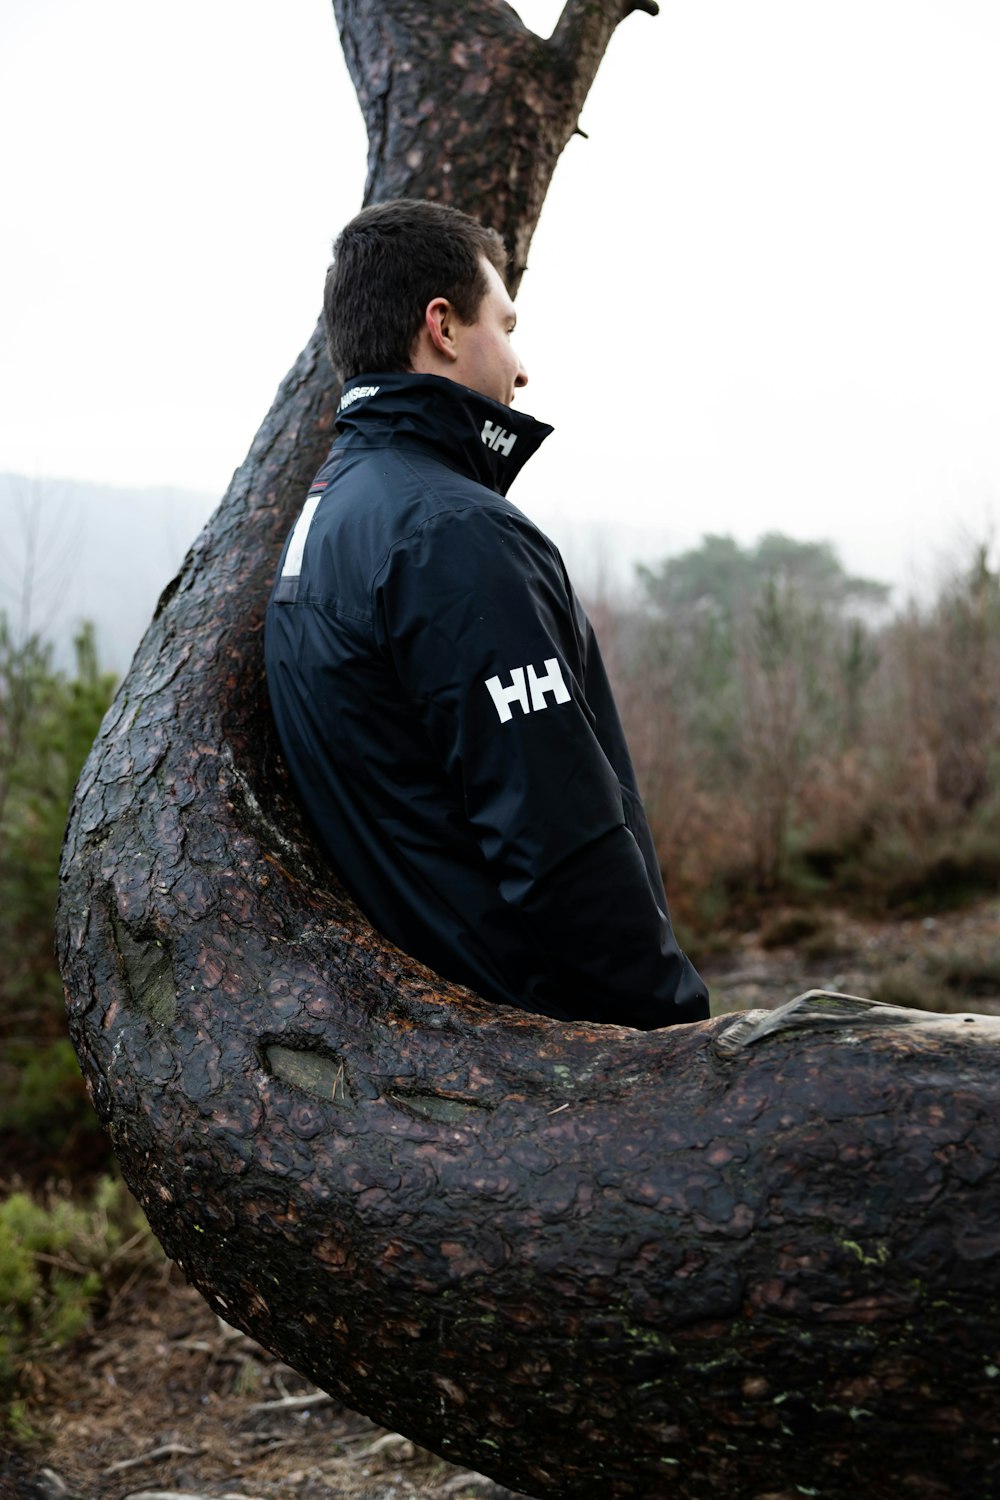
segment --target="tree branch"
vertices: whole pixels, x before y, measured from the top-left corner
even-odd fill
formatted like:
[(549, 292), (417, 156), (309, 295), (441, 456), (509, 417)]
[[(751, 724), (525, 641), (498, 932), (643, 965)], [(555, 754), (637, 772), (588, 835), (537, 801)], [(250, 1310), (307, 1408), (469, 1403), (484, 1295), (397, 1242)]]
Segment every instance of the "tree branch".
[(567, 57), (589, 54), (592, 49), (598, 49), (598, 62), (615, 29), (632, 12), (641, 11), (655, 17), (659, 12), (658, 0), (600, 0), (599, 4), (591, 0), (567, 0), (550, 40), (550, 45)]
[(569, 81), (578, 112), (582, 108), (614, 32), (619, 24), (634, 11), (642, 11), (655, 17), (660, 11), (656, 0), (575, 0), (567, 0), (554, 32), (546, 45), (558, 68)]

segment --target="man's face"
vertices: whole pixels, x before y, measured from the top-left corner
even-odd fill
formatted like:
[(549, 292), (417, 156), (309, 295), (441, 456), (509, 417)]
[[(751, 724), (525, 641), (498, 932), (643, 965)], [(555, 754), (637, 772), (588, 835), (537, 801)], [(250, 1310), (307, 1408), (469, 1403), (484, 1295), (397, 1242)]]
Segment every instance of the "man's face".
[(528, 377), (512, 345), (511, 338), (516, 321), (514, 305), (496, 268), (484, 258), (481, 262), (487, 281), (488, 289), (480, 305), (475, 323), (465, 324), (456, 319), (453, 328), (457, 357), (449, 373), (451, 378), (505, 405), (511, 405), (516, 390), (526, 385)]

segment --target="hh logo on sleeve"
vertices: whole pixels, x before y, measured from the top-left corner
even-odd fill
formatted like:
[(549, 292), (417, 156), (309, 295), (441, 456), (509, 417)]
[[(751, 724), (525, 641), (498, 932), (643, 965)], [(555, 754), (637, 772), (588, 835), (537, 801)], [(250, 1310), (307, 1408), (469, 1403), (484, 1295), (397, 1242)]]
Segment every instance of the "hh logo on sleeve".
[(513, 718), (512, 703), (518, 703), (523, 714), (544, 709), (548, 706), (546, 696), (550, 694), (557, 705), (569, 701), (570, 694), (565, 684), (558, 659), (550, 658), (543, 663), (544, 675), (540, 675), (532, 665), (511, 669), (509, 686), (503, 686), (499, 675), (484, 680), (502, 724)]

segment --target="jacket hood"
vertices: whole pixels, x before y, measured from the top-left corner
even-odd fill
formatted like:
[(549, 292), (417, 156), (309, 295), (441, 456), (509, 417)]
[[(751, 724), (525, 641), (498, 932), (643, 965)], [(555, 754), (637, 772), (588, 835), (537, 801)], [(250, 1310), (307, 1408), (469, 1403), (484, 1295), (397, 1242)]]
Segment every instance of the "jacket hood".
[(515, 477), (554, 428), (462, 385), (437, 375), (384, 373), (358, 375), (345, 383), (338, 410), (338, 446), (377, 446), (413, 440), (431, 445), (437, 456), (503, 496)]

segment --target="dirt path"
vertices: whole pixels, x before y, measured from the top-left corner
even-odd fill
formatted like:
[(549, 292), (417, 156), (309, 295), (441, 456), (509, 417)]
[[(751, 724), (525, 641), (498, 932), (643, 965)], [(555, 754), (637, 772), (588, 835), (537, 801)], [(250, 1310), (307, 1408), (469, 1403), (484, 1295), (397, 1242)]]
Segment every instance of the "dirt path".
[[(19, 1454), (0, 1455), (1, 1500), (235, 1500), (513, 1500), (510, 1492), (479, 1475), (450, 1466), (323, 1396), (245, 1337), (219, 1321), (174, 1268), (168, 1266), (122, 1295), (92, 1336), (33, 1369), (26, 1416), (37, 1438)], [(714, 1012), (778, 1005), (809, 988), (828, 988), (925, 1008), (1000, 1012), (1000, 903), (999, 898), (962, 912), (890, 924), (872, 924), (839, 913), (809, 920), (798, 913), (774, 914), (761, 930), (732, 941), (724, 954), (698, 963), (712, 987)]]
[(0, 1496), (14, 1500), (158, 1500), (226, 1497), (230, 1500), (449, 1500), (512, 1500), (511, 1493), (486, 1479), (447, 1464), (330, 1400), (239, 1332), (222, 1323), (171, 1265), (121, 1298), (93, 1337), (37, 1368), (27, 1416), (41, 1434), (21, 1459), (0, 1460)]

